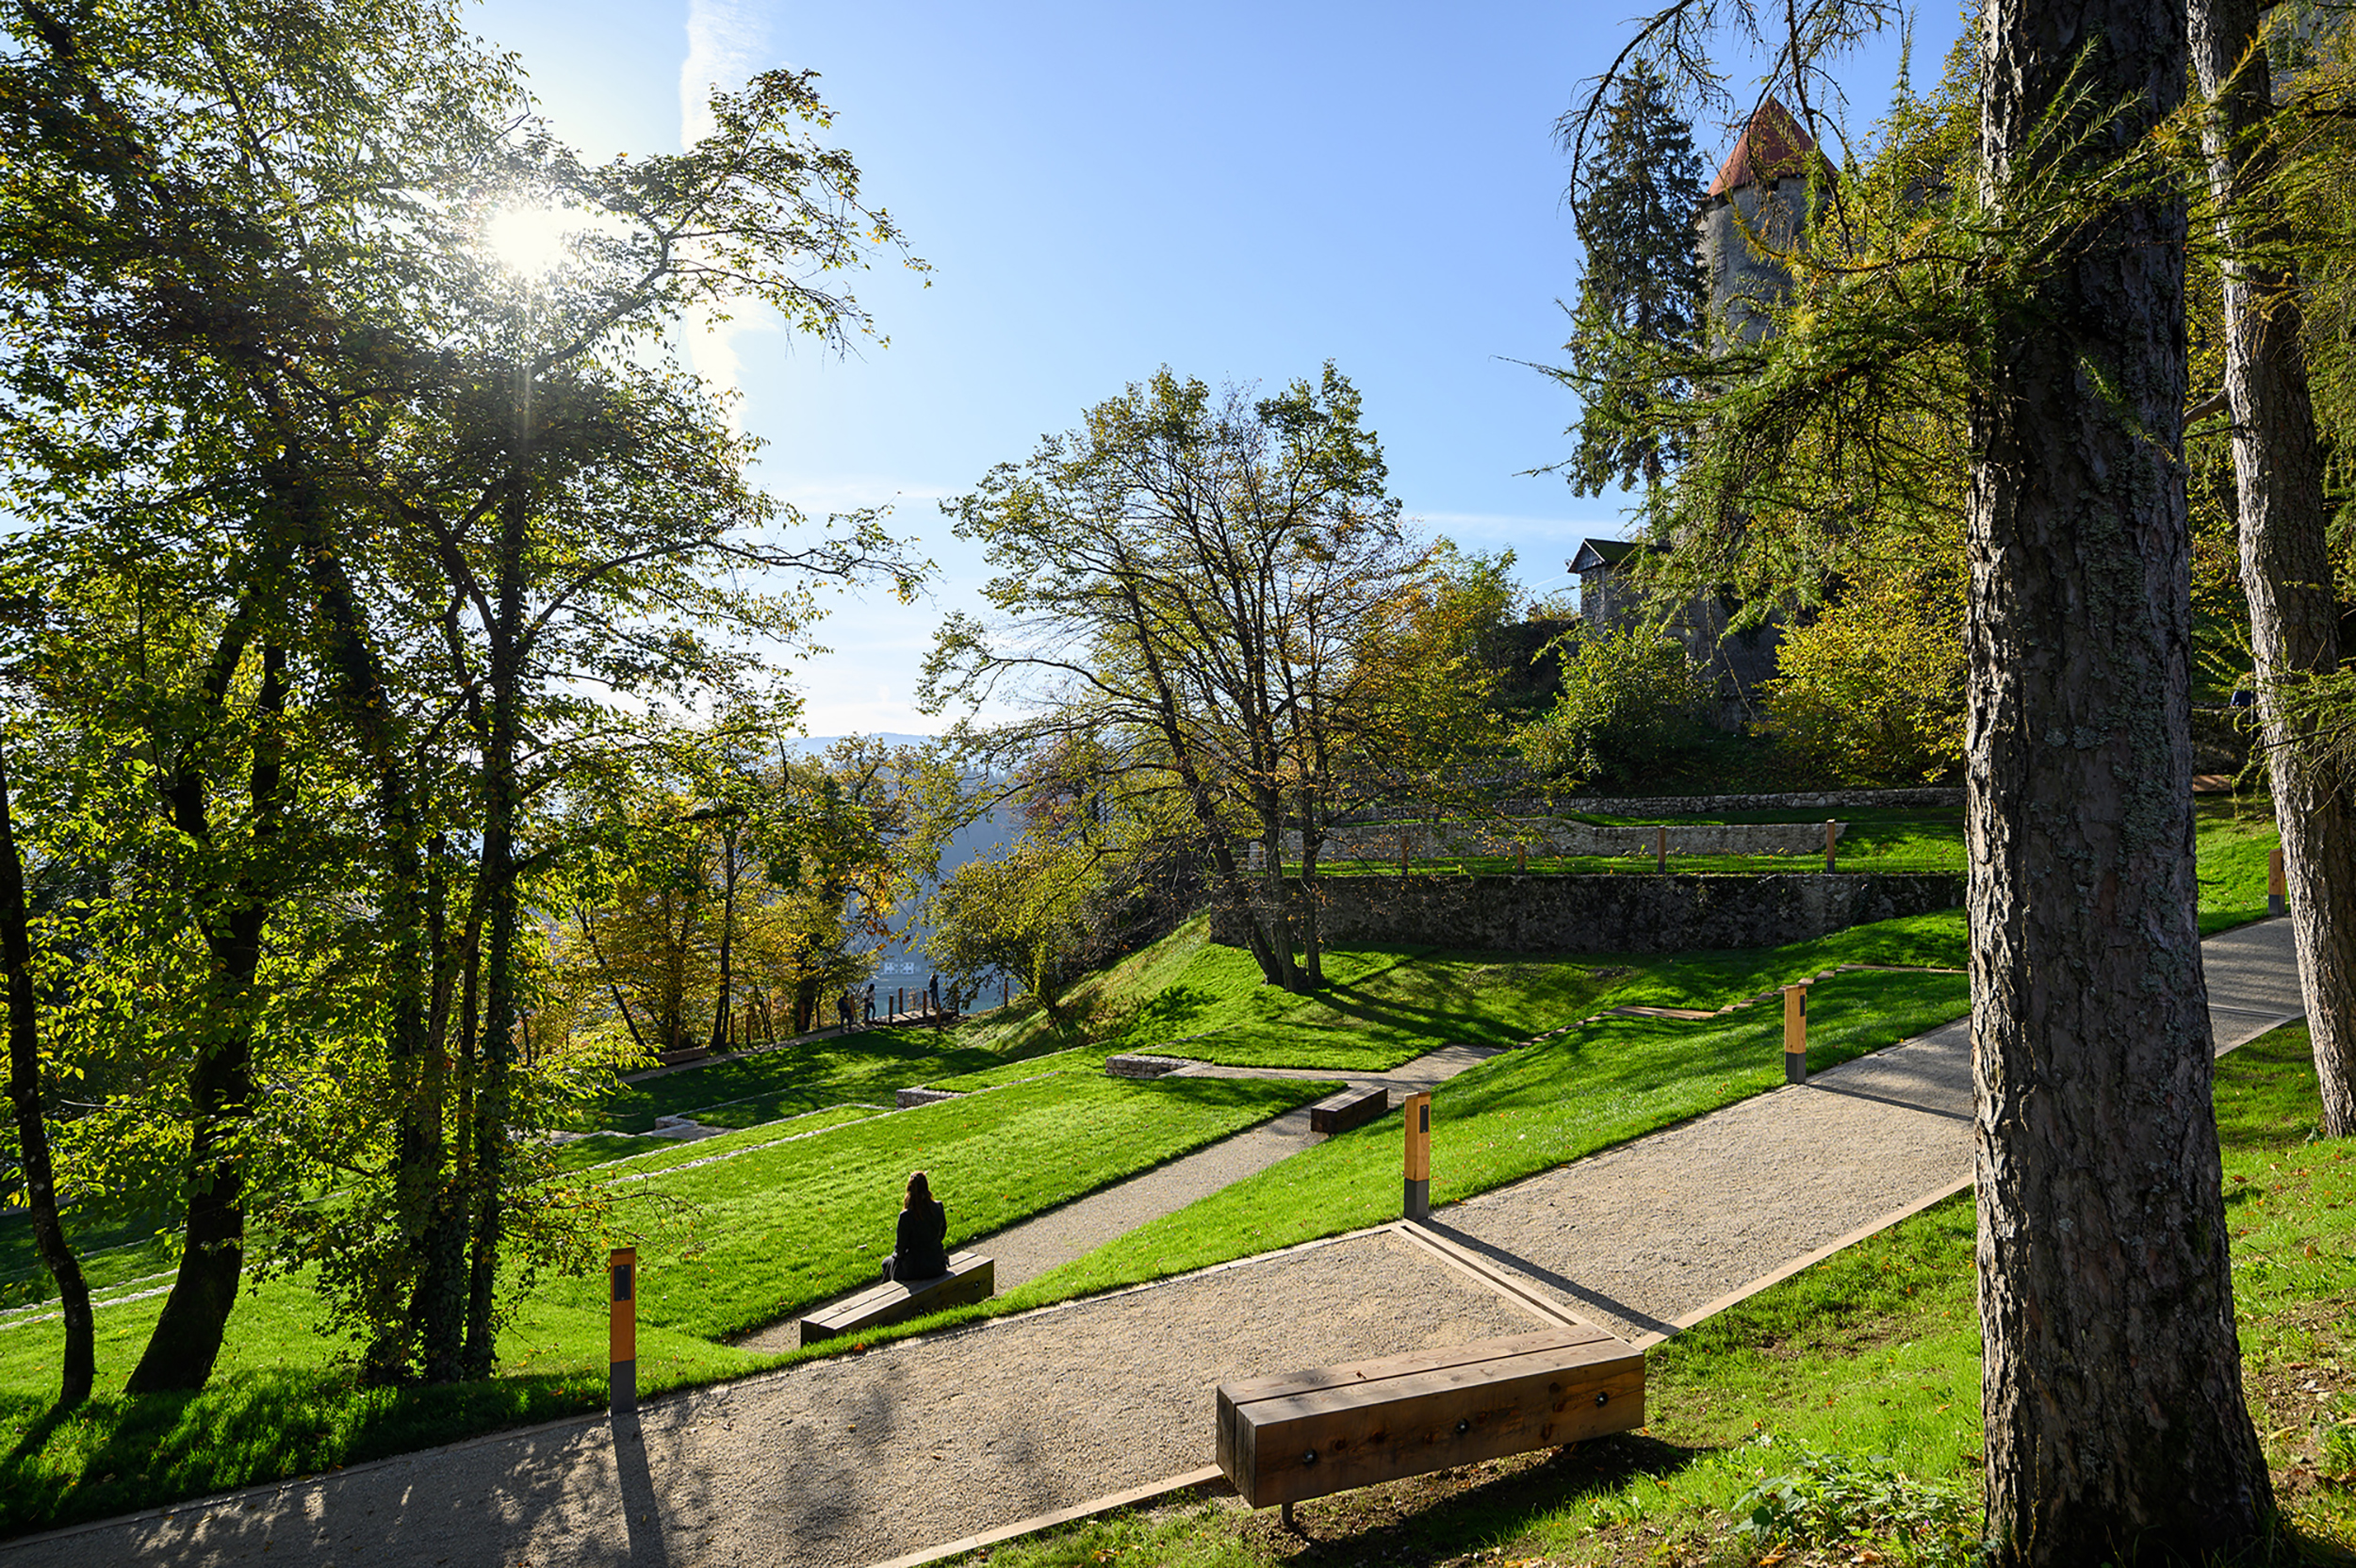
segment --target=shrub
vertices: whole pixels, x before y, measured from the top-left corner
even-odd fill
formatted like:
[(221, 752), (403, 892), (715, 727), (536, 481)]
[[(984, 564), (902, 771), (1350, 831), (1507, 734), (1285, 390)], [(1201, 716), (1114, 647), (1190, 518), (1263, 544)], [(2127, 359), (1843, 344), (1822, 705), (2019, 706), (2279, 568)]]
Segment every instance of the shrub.
[(1664, 770), (1705, 741), (1706, 682), (1678, 643), (1651, 629), (1628, 627), (1580, 643), (1563, 673), (1562, 695), (1550, 710), (1514, 732), (1514, 743), (1528, 761), (1558, 788), (1570, 789), (1595, 783), (1624, 786)]
[(1962, 761), (1965, 669), (1962, 586), (1958, 570), (1942, 566), (1871, 571), (1809, 625), (1788, 630), (1778, 650), (1778, 678), (1764, 684), (1765, 705), (1788, 753), (1807, 769), (1850, 785), (1932, 782), (1953, 773)]

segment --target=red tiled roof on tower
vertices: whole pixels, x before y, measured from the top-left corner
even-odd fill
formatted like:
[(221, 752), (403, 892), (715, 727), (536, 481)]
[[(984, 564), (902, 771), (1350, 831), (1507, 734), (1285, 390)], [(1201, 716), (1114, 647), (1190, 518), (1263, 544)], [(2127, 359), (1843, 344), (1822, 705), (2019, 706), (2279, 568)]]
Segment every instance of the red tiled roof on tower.
[(1719, 171), (1709, 194), (1715, 197), (1757, 181), (1805, 174), (1809, 156), (1819, 156), (1817, 144), (1792, 114), (1773, 96), (1765, 98)]

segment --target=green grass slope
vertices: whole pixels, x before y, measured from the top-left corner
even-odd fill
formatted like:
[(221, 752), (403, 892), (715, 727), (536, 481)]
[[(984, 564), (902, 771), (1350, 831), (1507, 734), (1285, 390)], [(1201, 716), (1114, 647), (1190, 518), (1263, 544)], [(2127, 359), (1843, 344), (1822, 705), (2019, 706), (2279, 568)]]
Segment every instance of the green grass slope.
[[(1320, 1082), (1196, 1080), (1140, 1083), (1071, 1074), (838, 1127), (627, 1184), (618, 1217), (641, 1249), (640, 1380), (646, 1393), (747, 1373), (777, 1362), (718, 1340), (871, 1279), (909, 1168), (928, 1168), (949, 1209), (952, 1244), (1058, 1204), (1225, 1136), (1331, 1089)], [(499, 1427), (594, 1409), (603, 1400), (609, 1315), (597, 1278), (547, 1278), (519, 1297), (501, 1338), (501, 1376), (483, 1385), (385, 1390), (358, 1387), (346, 1344), (320, 1336), (319, 1304), (305, 1278), (251, 1281), (243, 1287), (211, 1385), (200, 1395), (128, 1398), (119, 1392), (162, 1307), (160, 1296), (99, 1312), (97, 1399), (54, 1428), (41, 1419), (56, 1384), (62, 1334), (56, 1319), (0, 1325), (0, 1433), (16, 1451), (0, 1461), (0, 1534), (23, 1532), (444, 1442)]]
[[(646, 1240), (641, 1245), (641, 1318), (711, 1339), (742, 1333), (873, 1280), (879, 1257), (890, 1250), (901, 1191), (910, 1169), (924, 1168), (947, 1210), (952, 1249), (1331, 1092), (1335, 1086), (1292, 1080), (1182, 1079), (1141, 1082), (1067, 1073), (844, 1126), (826, 1135), (761, 1147), (713, 1164), (648, 1178), (631, 1199), (646, 1210)], [(604, 1299), (595, 1281), (575, 1282), (556, 1298), (603, 1315)], [(663, 1208), (693, 1204), (694, 1221), (683, 1228), (660, 1223)]]

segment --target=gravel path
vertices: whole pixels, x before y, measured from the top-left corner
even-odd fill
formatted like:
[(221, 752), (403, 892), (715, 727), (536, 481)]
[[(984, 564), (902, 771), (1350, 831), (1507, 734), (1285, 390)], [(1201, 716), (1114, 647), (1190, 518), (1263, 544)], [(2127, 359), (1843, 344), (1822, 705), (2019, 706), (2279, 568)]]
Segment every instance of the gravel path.
[[(1431, 1227), (1615, 1332), (1642, 1343), (1665, 1335), (1719, 1298), (1886, 1215), (1968, 1178), (1972, 1168), (1973, 1100), (1968, 1020), (1629, 1144), (1463, 1201), (1436, 1214)], [(2202, 944), (2218, 1049), (2244, 1043), (2302, 1010), (2289, 922), (2276, 920), (2237, 927)]]
[[(994, 1233), (959, 1244), (992, 1258), (995, 1287), (1001, 1294), (1155, 1219), (1275, 1164), (1319, 1139), (1310, 1129), (1308, 1108), (1301, 1107), (1177, 1160)], [(1406, 1093), (1431, 1088), (1499, 1052), (1495, 1048), (1450, 1044), (1384, 1072), (1220, 1067), (1207, 1063), (1180, 1070), (1169, 1076), (1289, 1078), (1346, 1081), (1353, 1086), (1383, 1086), (1390, 1089), (1395, 1104)], [(746, 1335), (736, 1343), (755, 1350), (777, 1351), (797, 1348), (799, 1344), (798, 1315)], [(806, 1309), (814, 1312), (833, 1304), (830, 1300)]]
[(1215, 1386), (1243, 1377), (1530, 1331), (1546, 1321), (1386, 1231), (1277, 1255), (1178, 1281), (788, 1369), (650, 1404), (637, 1425), (578, 1420), (243, 1494), (220, 1503), (79, 1530), (1, 1552), (11, 1568), (92, 1568), (118, 1563), (384, 1565), (387, 1568), (495, 1568), (610, 1562), (811, 1568), (868, 1563), (1212, 1462)]
[[(1208, 1463), (1213, 1390), (1220, 1380), (1528, 1330), (1530, 1312), (1387, 1231), (1301, 1248), (1166, 1282), (663, 1399), (615, 1434), (602, 1418), (575, 1420), (0, 1547), (7, 1568), (104, 1568), (119, 1562), (362, 1564), (441, 1568), (575, 1563), (824, 1565), (867, 1563)], [(1706, 1305), (1968, 1175), (1972, 1113), (1967, 1032), (1959, 1023), (1614, 1151), (1440, 1211), (1432, 1229), (1531, 1290), (1636, 1339), (1653, 1339)], [(2277, 919), (2212, 938), (2203, 949), (2220, 1049), (2242, 1042), (2301, 1009), (2288, 922)]]

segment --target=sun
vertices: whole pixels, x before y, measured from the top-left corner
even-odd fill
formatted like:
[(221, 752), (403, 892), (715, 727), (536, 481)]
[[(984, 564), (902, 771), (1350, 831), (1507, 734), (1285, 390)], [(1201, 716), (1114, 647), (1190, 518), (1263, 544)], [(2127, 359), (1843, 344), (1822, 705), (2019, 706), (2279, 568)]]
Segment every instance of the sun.
[(580, 227), (576, 215), (547, 208), (510, 207), (495, 213), (485, 227), (485, 237), (494, 254), (509, 270), (525, 277), (536, 277), (554, 270), (568, 255), (571, 238)]

